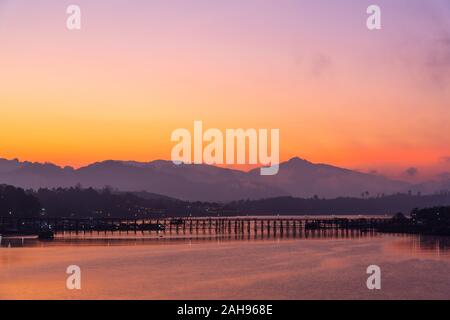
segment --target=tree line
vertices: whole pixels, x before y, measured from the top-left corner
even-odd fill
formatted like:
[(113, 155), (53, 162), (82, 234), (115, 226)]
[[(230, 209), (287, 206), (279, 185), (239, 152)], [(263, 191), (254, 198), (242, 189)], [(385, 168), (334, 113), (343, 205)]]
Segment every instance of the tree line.
[(382, 214), (401, 212), (409, 215), (414, 208), (424, 208), (438, 206), (450, 206), (450, 193), (427, 195), (398, 194), (379, 197), (355, 198), (341, 198), (331, 199), (282, 197), (256, 200), (243, 200), (226, 203), (200, 202), (189, 202), (143, 192), (120, 192), (107, 187), (101, 190), (79, 186), (68, 188), (28, 190), (0, 184), (0, 216), (27, 217), (64, 217), (83, 218), (90, 217), (106, 218), (132, 217), (141, 218), (147, 217), (192, 216), (263, 215), (297, 215)]

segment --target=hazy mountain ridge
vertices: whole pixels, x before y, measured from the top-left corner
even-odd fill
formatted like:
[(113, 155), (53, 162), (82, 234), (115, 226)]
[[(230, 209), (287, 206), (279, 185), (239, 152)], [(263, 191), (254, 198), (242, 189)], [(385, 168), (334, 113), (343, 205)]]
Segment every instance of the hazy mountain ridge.
[[(274, 176), (264, 177), (260, 177), (271, 185), (279, 187), (289, 191), (291, 196), (298, 197), (312, 197), (316, 195), (320, 197), (333, 198), (344, 196), (351, 196), (355, 197), (359, 196), (364, 192), (369, 192), (369, 195), (386, 194), (406, 191), (411, 186), (407, 182), (392, 180), (382, 176), (363, 173), (325, 164), (315, 164), (303, 159), (297, 158), (292, 159), (280, 165), (280, 169), (278, 174)], [(252, 173), (255, 177), (258, 173), (254, 171)]]
[[(360, 197), (362, 193), (369, 192), (369, 195), (388, 194), (410, 190), (419, 191), (426, 186), (427, 192), (439, 191), (439, 188), (433, 191), (433, 182), (414, 186), (406, 182), (392, 180), (382, 176), (363, 173), (324, 164), (315, 164), (299, 158), (295, 158), (280, 164), (279, 173), (274, 176), (261, 176), (259, 169), (246, 172), (206, 165), (175, 165), (170, 161), (158, 160), (150, 162), (122, 161), (107, 160), (76, 169), (69, 167), (61, 167), (48, 163), (37, 163), (0, 159), (0, 183), (13, 185), (24, 188), (41, 188), (68, 187), (80, 184), (84, 187), (102, 188), (107, 185), (122, 191), (147, 192), (189, 201), (230, 201), (244, 199), (258, 199), (285, 196), (302, 197), (306, 198), (317, 196), (321, 198), (350, 197)], [(443, 181), (436, 185), (442, 188)]]

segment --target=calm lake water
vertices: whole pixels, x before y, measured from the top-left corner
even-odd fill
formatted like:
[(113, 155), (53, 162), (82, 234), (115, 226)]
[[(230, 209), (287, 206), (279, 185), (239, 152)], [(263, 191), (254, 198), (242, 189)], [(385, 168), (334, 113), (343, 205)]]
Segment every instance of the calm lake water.
[[(104, 238), (76, 236), (57, 239), (51, 242), (41, 242), (35, 239), (3, 239), (0, 248), (0, 299), (450, 299), (450, 238), (401, 235), (368, 235), (311, 234), (307, 237), (273, 238), (248, 237), (238, 238), (232, 236), (218, 238), (206, 235), (193, 238), (175, 237), (129, 237), (125, 236)], [(366, 268), (370, 265), (379, 265), (382, 272), (382, 289), (377, 291), (369, 291), (366, 286)], [(66, 288), (66, 268), (70, 265), (79, 265), (82, 272), (82, 289), (71, 291)]]

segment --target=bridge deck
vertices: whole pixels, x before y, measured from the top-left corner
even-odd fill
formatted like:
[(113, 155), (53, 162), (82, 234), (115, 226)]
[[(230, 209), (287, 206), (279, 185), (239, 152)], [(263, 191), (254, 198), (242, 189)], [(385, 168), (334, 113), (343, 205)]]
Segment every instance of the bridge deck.
[(59, 218), (28, 218), (0, 217), (0, 234), (17, 233), (36, 234), (43, 230), (51, 230), (55, 233), (88, 233), (113, 232), (139, 233), (176, 232), (191, 233), (206, 232), (218, 234), (241, 234), (298, 232), (321, 229), (347, 229), (372, 230), (382, 225), (389, 224), (390, 218), (336, 218), (276, 217), (260, 217), (256, 218), (244, 217), (208, 217), (204, 218), (190, 217), (179, 217), (154, 219), (146, 218), (142, 219), (132, 218), (107, 218), (85, 219)]

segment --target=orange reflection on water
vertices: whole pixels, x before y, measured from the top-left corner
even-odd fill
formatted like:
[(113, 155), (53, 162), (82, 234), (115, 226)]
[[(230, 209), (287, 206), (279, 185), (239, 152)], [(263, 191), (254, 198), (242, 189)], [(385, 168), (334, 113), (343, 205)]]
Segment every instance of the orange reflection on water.
[[(59, 240), (43, 243), (30, 239), (23, 241), (23, 247), (0, 248), (0, 299), (312, 299), (332, 299), (425, 298), (450, 299), (450, 285), (447, 274), (450, 263), (448, 253), (448, 239), (410, 236), (372, 235), (349, 237), (327, 235), (323, 233), (312, 233), (300, 238), (261, 238), (245, 237), (239, 240), (233, 237), (215, 238), (210, 236), (191, 239), (123, 239)], [(383, 270), (383, 290), (376, 293), (368, 291), (365, 286), (367, 265), (378, 264)], [(66, 290), (66, 267), (74, 264), (80, 266), (82, 271), (82, 290)]]

